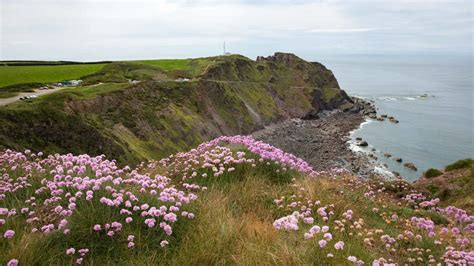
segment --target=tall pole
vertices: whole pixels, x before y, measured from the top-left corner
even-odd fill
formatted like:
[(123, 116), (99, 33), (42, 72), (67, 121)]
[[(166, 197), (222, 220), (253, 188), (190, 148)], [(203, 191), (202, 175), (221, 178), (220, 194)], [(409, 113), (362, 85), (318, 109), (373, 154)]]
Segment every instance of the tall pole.
[(223, 53), (225, 56), (226, 51), (225, 50), (225, 42), (224, 40), (223, 47)]

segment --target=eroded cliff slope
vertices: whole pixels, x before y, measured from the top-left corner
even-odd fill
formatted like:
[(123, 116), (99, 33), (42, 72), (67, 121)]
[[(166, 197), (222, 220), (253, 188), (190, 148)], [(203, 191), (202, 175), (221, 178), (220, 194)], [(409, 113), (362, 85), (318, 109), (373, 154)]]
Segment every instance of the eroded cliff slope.
[[(132, 62), (112, 63), (97, 73), (84, 78), (86, 84), (107, 83), (100, 85), (66, 90), (44, 97), (32, 102), (23, 102), (0, 108), (0, 146), (21, 150), (27, 147), (40, 151), (103, 154), (129, 164), (144, 159), (154, 159), (193, 147), (201, 142), (222, 135), (248, 134), (268, 124), (296, 117), (310, 117), (322, 110), (338, 108), (345, 111), (351, 111), (355, 108), (351, 100), (339, 86), (332, 72), (321, 64), (307, 62), (292, 54), (277, 53), (271, 57), (260, 57), (255, 61), (239, 55), (224, 56), (194, 60), (185, 71), (168, 71), (155, 67)], [(139, 83), (125, 83), (129, 79), (141, 80)]]

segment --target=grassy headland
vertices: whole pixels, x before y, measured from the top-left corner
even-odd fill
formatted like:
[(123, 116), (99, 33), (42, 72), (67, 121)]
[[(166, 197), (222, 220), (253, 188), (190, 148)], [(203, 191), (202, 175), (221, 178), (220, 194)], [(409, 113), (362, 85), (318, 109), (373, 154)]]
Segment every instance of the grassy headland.
[[(107, 64), (94, 73), (82, 77), (83, 85), (77, 88), (69, 89), (33, 100), (22, 101), (0, 108), (0, 146), (21, 150), (27, 148), (46, 152), (104, 154), (116, 158), (122, 163), (135, 163), (145, 159), (157, 159), (175, 152), (188, 149), (204, 141), (222, 135), (247, 134), (270, 123), (293, 117), (302, 117), (307, 113), (336, 108), (347, 110), (353, 106), (348, 96), (341, 90), (331, 71), (319, 64), (307, 62), (291, 54), (278, 53), (274, 56), (254, 61), (239, 55), (191, 59), (115, 62)], [(177, 78), (189, 78), (185, 82)], [(135, 85), (129, 81), (141, 81)], [(82, 65), (74, 65), (70, 67), (82, 67)]]

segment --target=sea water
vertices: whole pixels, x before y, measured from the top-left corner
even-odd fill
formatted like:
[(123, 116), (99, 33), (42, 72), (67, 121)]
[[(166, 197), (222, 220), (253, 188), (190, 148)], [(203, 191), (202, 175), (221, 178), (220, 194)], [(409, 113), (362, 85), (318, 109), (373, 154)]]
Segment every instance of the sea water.
[[(395, 56), (375, 55), (339, 56), (328, 57), (318, 60), (333, 71), (341, 87), (350, 95), (357, 96), (374, 101), (378, 109), (378, 115), (385, 114), (394, 117), (401, 122), (397, 124), (387, 121), (381, 122), (370, 120), (352, 133), (352, 138), (361, 137), (369, 143), (369, 148), (362, 148), (352, 145), (358, 152), (370, 152), (374, 147), (381, 166), (387, 163), (389, 171), (399, 172), (404, 178), (413, 181), (429, 168), (441, 168), (457, 160), (474, 156), (473, 93), (473, 60), (472, 55), (407, 56), (399, 55)], [(402, 165), (406, 162), (414, 163), (419, 171), (410, 170)], [(403, 163), (396, 163), (394, 157), (403, 158)], [(383, 157), (383, 153), (390, 153), (392, 158)], [(378, 167), (382, 172), (385, 167)]]

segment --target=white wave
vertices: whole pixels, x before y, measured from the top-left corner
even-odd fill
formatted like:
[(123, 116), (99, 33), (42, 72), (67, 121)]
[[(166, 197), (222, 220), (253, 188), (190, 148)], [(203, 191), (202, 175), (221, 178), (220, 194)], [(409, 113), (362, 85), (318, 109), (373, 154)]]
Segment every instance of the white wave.
[(355, 153), (366, 153), (365, 148), (359, 146), (354, 142), (351, 141), (350, 140), (349, 145), (350, 150), (354, 152)]
[(374, 120), (367, 118), (366, 117), (365, 121), (360, 124), (359, 127), (349, 132), (349, 135), (352, 140), (354, 138), (353, 135), (355, 132), (361, 129), (366, 125), (371, 123), (375, 121)]
[(393, 178), (396, 176), (384, 166), (380, 165), (376, 165), (375, 167), (374, 165), (374, 172), (381, 175), (385, 177)]
[(417, 100), (415, 98), (409, 97), (404, 97), (404, 99), (411, 100)]
[(387, 101), (397, 101), (398, 99), (394, 97), (381, 97), (377, 99), (380, 99), (378, 100)]

